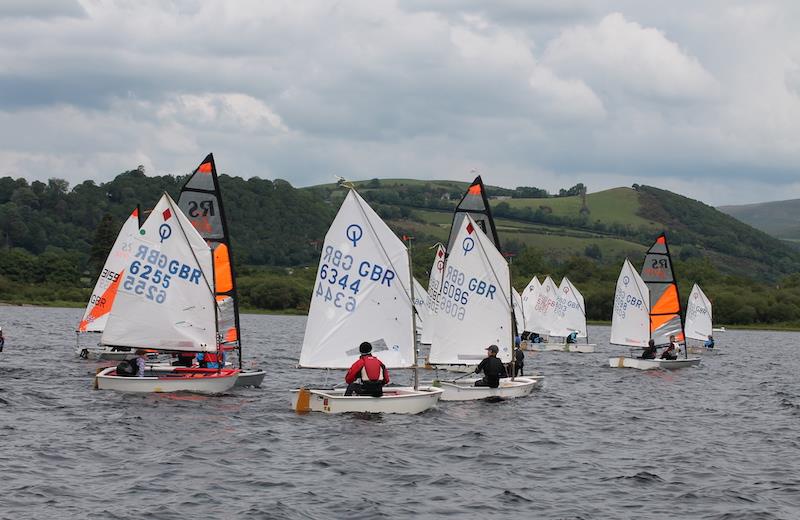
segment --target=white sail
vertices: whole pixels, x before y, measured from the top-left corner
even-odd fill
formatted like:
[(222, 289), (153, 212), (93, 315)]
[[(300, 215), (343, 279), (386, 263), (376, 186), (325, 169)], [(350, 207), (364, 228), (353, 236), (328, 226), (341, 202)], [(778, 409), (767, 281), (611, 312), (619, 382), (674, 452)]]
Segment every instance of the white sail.
[(139, 231), (132, 239), (133, 255), (120, 275), (121, 284), (102, 337), (103, 344), (167, 350), (198, 351), (217, 351), (216, 306), (213, 294), (212, 257), (210, 248), (169, 195), (165, 193)]
[(509, 267), (505, 259), (492, 242), (469, 215), (465, 215), (462, 225), (456, 230), (455, 245), (447, 260), (438, 311), (434, 318), (435, 322), (429, 360), (430, 364), (458, 364), (477, 365), (486, 355), (486, 348), (493, 343), (499, 347), (498, 357), (504, 362), (511, 361), (512, 343), (510, 276)]
[(568, 278), (564, 277), (561, 282), (558, 288), (558, 294), (555, 311), (556, 319), (555, 331), (550, 334), (557, 336), (566, 336), (576, 331), (579, 338), (585, 338), (587, 334), (585, 304), (583, 296), (571, 282)]
[(512, 287), (512, 294), (513, 302), (514, 316), (516, 323), (516, 329), (518, 334), (521, 334), (525, 329), (525, 322), (523, 304), (522, 297), (516, 289)]
[(80, 332), (103, 332), (116, 296), (121, 279), (120, 273), (128, 264), (132, 255), (132, 238), (139, 228), (138, 209), (135, 209), (124, 223), (111, 249), (94, 288), (83, 316), (76, 329)]
[(698, 285), (695, 283), (689, 296), (686, 312), (685, 333), (687, 338), (706, 341), (712, 333), (712, 306), (710, 301)]
[(426, 308), (427, 292), (421, 284), (416, 278), (413, 278), (414, 292), (414, 307), (417, 313), (416, 321), (417, 331), (422, 331), (424, 322), (427, 321), (427, 310)]
[(528, 316), (532, 316), (533, 312), (538, 296), (538, 292), (541, 284), (535, 275), (522, 292), (523, 314), (525, 316), (524, 331), (530, 331), (529, 319)]
[(412, 320), (411, 281), (408, 252), (404, 244), (354, 190), (350, 190), (326, 235), (313, 292), (300, 357), (300, 366), (314, 368), (348, 368), (359, 358), (359, 344), (365, 341), (372, 343), (374, 354), (388, 367), (413, 367), (415, 345)]
[[(433, 263), (430, 272), (426, 303), (426, 316), (431, 317), (437, 312), (440, 292), (444, 272), (445, 258), (445, 249), (443, 245), (439, 244), (437, 248)], [(432, 343), (434, 320), (428, 319), (421, 333), (421, 343), (428, 344)]]
[(649, 291), (646, 285), (637, 271), (626, 258), (621, 271), (617, 283), (613, 310), (611, 336), (610, 340), (612, 344), (642, 347), (646, 346), (650, 338)]
[(526, 313), (526, 326), (528, 331), (534, 332), (543, 335), (550, 335), (556, 332), (556, 317), (555, 312), (558, 290), (555, 284), (551, 278), (547, 276), (535, 294), (535, 299), (530, 313)]

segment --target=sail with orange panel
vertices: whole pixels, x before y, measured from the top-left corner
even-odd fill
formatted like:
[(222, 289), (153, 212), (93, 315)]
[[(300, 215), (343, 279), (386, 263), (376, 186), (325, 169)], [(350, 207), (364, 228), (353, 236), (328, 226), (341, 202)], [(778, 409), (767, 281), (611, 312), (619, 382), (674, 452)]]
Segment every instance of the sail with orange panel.
[(230, 238), (213, 154), (209, 154), (189, 177), (181, 189), (178, 205), (197, 231), (206, 241), (213, 251), (214, 276), (214, 287), (218, 308), (217, 319), (221, 345), (231, 348), (236, 348), (239, 352), (239, 361), (240, 369), (242, 364), (238, 298)]
[(657, 345), (667, 345), (670, 341), (670, 336), (674, 335), (678, 342), (684, 342), (684, 329), (681, 314), (680, 300), (672, 262), (665, 234), (663, 232), (647, 251), (641, 273), (641, 277), (649, 289), (650, 311), (650, 335)]

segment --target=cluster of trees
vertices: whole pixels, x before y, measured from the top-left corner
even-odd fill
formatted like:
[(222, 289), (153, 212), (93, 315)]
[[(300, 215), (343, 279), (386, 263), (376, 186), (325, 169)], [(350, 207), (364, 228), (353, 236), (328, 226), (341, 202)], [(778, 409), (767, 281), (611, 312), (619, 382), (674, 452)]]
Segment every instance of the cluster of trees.
[[(153, 206), (164, 190), (177, 197), (185, 177), (171, 175), (147, 177), (141, 167), (122, 173), (108, 183), (83, 182), (71, 189), (62, 179), (28, 182), (24, 179), (0, 178), (0, 289), (6, 301), (31, 302), (62, 301), (85, 302), (100, 268), (120, 226), (137, 204), (144, 210)], [(729, 324), (761, 324), (792, 323), (800, 321), (800, 275), (793, 274), (800, 263), (798, 253), (784, 244), (701, 203), (657, 188), (636, 185), (645, 219), (666, 223), (671, 244), (681, 246), (675, 265), (685, 299), (692, 283), (698, 281), (715, 304), (716, 321)], [(243, 307), (303, 312), (308, 308), (322, 240), (345, 192), (331, 185), (297, 189), (281, 180), (219, 176), (231, 232)], [(585, 294), (589, 319), (606, 320), (610, 317), (614, 288), (622, 257), (603, 254), (603, 250), (594, 243), (564, 262), (546, 258), (510, 235), (502, 238), (505, 251), (514, 254), (512, 265), (515, 286), (522, 289), (533, 275), (569, 276)], [(391, 220), (398, 234), (417, 234), (412, 252), (416, 278), (427, 281), (434, 237), (412, 232), (414, 222), (421, 220), (416, 209), (451, 210), (463, 194), (464, 183), (432, 182), (383, 183), (377, 179), (361, 184), (360, 191), (384, 218)], [(548, 212), (501, 203), (494, 208), (495, 216), (563, 228), (565, 235), (574, 229), (650, 245), (653, 238), (653, 230), (591, 221), (586, 215), (555, 216)], [(490, 188), (490, 194), (517, 197), (549, 197), (548, 192), (530, 186), (512, 189)], [(578, 184), (558, 195), (570, 196), (582, 193), (584, 185)]]

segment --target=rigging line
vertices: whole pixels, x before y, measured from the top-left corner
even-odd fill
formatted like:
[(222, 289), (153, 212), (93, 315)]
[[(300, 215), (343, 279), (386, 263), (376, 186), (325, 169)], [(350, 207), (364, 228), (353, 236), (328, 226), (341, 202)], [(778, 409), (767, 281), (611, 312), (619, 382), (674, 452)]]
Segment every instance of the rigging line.
[[(362, 215), (369, 226), (374, 236), (379, 237), (376, 231), (364, 209), (361, 205), (360, 196), (356, 199), (360, 212), (361, 210)], [(385, 249), (381, 241), (377, 240), (381, 250), (388, 264), (391, 265), (395, 272), (396, 273), (400, 272), (395, 266)], [(414, 303), (409, 291), (406, 287), (401, 278), (397, 276), (404, 293), (411, 303), (413, 308)], [(409, 274), (410, 278), (413, 278), (413, 274), (410, 270), (411, 266), (409, 261)], [(403, 245), (410, 259), (411, 255), (404, 243)], [(354, 188), (351, 188), (357, 194)]]
[[(189, 240), (185, 230), (178, 217), (177, 213), (181, 209), (174, 207), (172, 198), (167, 193), (168, 203), (173, 211), (176, 211), (176, 218), (177, 222), (185, 241), (188, 245), (197, 266), (200, 267), (200, 271), (202, 275), (207, 288), (216, 308), (219, 308), (219, 304), (216, 300), (216, 294), (208, 280), (205, 272)], [(213, 251), (208, 247), (212, 255), (212, 269), (213, 267)], [(203, 241), (208, 246), (204, 238)]]

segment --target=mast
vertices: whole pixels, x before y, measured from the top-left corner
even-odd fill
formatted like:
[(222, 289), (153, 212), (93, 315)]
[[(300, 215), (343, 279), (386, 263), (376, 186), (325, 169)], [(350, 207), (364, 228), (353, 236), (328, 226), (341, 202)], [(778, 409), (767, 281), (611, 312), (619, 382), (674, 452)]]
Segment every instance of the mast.
[(416, 321), (416, 310), (414, 304), (415, 299), (414, 292), (414, 280), (411, 250), (411, 243), (412, 237), (404, 236), (407, 240), (408, 255), (408, 264), (410, 279), (410, 287), (412, 323), (412, 330), (414, 377), (414, 390), (418, 390), (419, 385), (418, 364), (417, 328)]
[[(220, 290), (219, 284), (215, 283), (215, 297), (230, 298), (233, 304), (233, 320), (235, 335), (235, 341), (240, 369), (242, 369), (243, 363), (238, 290), (231, 241), (213, 153), (209, 153), (184, 183), (178, 205), (209, 245), (214, 253), (215, 277), (216, 283), (217, 260), (226, 261), (230, 278), (230, 287)], [(234, 340), (227, 338), (227, 331), (219, 332), (219, 321), (216, 325), (222, 344)], [(217, 309), (217, 316), (219, 320), (219, 313)], [(222, 277), (225, 273), (219, 273)], [(222, 259), (223, 254), (227, 257)]]
[(677, 296), (678, 304), (679, 305), (678, 316), (680, 320), (681, 337), (684, 342), (684, 355), (685, 359), (688, 359), (688, 348), (686, 341), (684, 321), (684, 317), (681, 311), (680, 306), (681, 299), (679, 289), (675, 275), (673, 263), (671, 259), (671, 254), (670, 254), (665, 232), (661, 233), (664, 238), (664, 244), (666, 249), (666, 253), (669, 260), (669, 264), (672, 278)]

